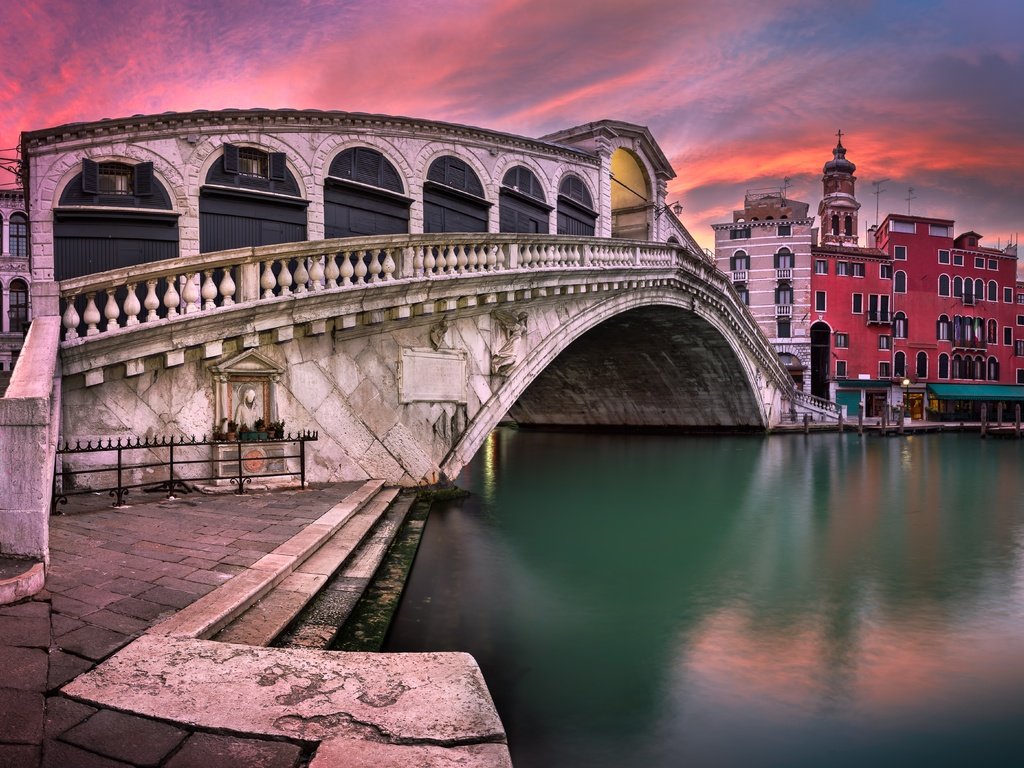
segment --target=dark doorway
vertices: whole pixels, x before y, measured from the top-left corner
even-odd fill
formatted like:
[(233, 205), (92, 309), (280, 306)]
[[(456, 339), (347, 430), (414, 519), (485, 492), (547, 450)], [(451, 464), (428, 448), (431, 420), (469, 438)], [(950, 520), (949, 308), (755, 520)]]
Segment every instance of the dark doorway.
[(831, 329), (825, 324), (820, 322), (813, 324), (810, 330), (811, 350), (811, 393), (815, 396), (828, 399), (829, 393), (830, 357)]

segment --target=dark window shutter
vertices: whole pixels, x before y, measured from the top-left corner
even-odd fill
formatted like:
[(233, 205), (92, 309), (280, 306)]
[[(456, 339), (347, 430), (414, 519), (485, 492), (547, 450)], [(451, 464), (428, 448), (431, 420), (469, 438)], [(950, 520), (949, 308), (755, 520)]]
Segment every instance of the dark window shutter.
[(361, 148), (356, 150), (356, 171), (355, 180), (361, 183), (374, 186), (380, 186), (380, 169), (382, 157), (380, 154), (371, 150)]
[(285, 181), (287, 172), (286, 169), (286, 153), (272, 152), (269, 155), (269, 167), (270, 179), (276, 181)]
[(239, 153), (237, 145), (225, 144), (224, 149), (223, 163), (225, 173), (234, 174), (239, 174)]
[(385, 161), (383, 164), (383, 171), (382, 186), (387, 189), (400, 193), (404, 193), (404, 185), (396, 169), (390, 163)]
[(432, 163), (428, 170), (427, 178), (431, 181), (442, 184), (447, 184), (445, 158), (439, 158)]
[(134, 165), (133, 191), (136, 196), (149, 196), (153, 194), (153, 162), (146, 162)]
[(83, 159), (82, 164), (82, 188), (83, 192), (91, 194), (99, 194), (98, 169), (98, 163), (88, 159)]

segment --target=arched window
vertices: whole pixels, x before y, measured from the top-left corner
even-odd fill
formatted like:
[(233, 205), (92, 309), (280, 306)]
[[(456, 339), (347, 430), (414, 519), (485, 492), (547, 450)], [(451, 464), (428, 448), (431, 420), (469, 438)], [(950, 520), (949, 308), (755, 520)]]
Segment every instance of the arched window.
[(10, 282), (8, 311), (9, 323), (9, 332), (14, 333), (20, 333), (24, 331), (29, 319), (28, 300), (29, 295), (27, 283), (20, 279), (15, 279)]
[(951, 324), (948, 316), (944, 314), (939, 317), (937, 322), (936, 335), (937, 333), (936, 339), (942, 341), (949, 341), (951, 337), (950, 328)]
[[(974, 286), (973, 293), (976, 301), (983, 300), (985, 296), (984, 285), (984, 281), (979, 278), (974, 281)], [(966, 290), (966, 283), (965, 288)]]
[(543, 187), (533, 172), (524, 166), (516, 166), (507, 171), (502, 181), (499, 205), (499, 228), (501, 232), (512, 233), (548, 233), (551, 206), (546, 205)]
[(994, 344), (998, 343), (998, 325), (996, 319), (989, 319), (987, 323), (986, 343), (990, 344)]
[(978, 356), (974, 358), (975, 370), (975, 378), (982, 380), (985, 380), (986, 369), (984, 357)]
[(21, 213), (14, 213), (10, 215), (9, 234), (9, 241), (10, 253), (11, 257), (28, 258), (28, 230), (27, 217)]
[(844, 231), (846, 236), (851, 236), (854, 234), (853, 229), (853, 220), (851, 215), (846, 215), (844, 222)]
[(949, 357), (945, 352), (939, 355), (939, 368), (938, 375), (939, 379), (949, 379)]
[(901, 270), (895, 272), (894, 277), (894, 293), (906, 293), (907, 289), (907, 282), (906, 273)]
[(487, 232), (490, 203), (484, 199), (484, 190), (479, 178), (468, 163), (452, 155), (446, 155), (434, 160), (428, 169), (424, 190), (424, 231), (428, 233), (457, 232)]
[(963, 378), (963, 364), (962, 357), (958, 354), (953, 356), (952, 363), (951, 378), (956, 379)]
[(738, 250), (730, 259), (730, 271), (749, 270), (749, 257), (745, 250)]
[(916, 376), (919, 380), (927, 378), (928, 372), (928, 358), (927, 353), (923, 351), (918, 351), (916, 358)]
[(831, 218), (831, 230), (833, 235), (840, 235), (840, 218), (838, 214), (833, 214)]
[(950, 296), (950, 279), (948, 275), (943, 274), (939, 276), (938, 291), (938, 295), (947, 297)]
[(987, 301), (994, 302), (998, 301), (998, 287), (996, 281), (990, 280), (987, 286)]
[(894, 314), (893, 319), (893, 337), (899, 339), (906, 339), (908, 336), (908, 320), (906, 314), (901, 311)]
[(792, 287), (789, 283), (783, 282), (778, 284), (775, 293), (775, 303), (778, 305), (788, 305), (792, 304), (793, 296), (793, 291)]
[(594, 209), (592, 197), (585, 183), (579, 176), (569, 173), (560, 181), (557, 205), (557, 235), (594, 236), (596, 229), (597, 213)]
[(774, 255), (775, 269), (792, 269), (794, 266), (793, 253), (789, 248), (783, 247)]
[(963, 280), (960, 276), (956, 276), (953, 280), (953, 296), (959, 298), (963, 296), (964, 291)]
[(963, 358), (962, 373), (962, 378), (969, 379), (975, 379), (976, 375), (975, 372), (975, 362), (973, 357), (968, 355)]
[(404, 195), (404, 184), (395, 166), (379, 151), (366, 147), (353, 147), (342, 151), (331, 163), (324, 184), (324, 238), (330, 238), (407, 233), (409, 229), (409, 211), (412, 200)]
[(905, 353), (901, 351), (897, 351), (894, 356), (894, 362), (893, 375), (896, 377), (906, 377), (906, 358)]
[(988, 374), (987, 378), (992, 381), (997, 381), (999, 378), (999, 362), (997, 358), (991, 355), (988, 359)]

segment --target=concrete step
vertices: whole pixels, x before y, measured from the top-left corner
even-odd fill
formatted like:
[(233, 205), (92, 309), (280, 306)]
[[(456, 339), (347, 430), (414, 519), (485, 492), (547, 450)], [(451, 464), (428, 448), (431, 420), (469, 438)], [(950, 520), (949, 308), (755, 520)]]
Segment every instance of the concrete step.
[(305, 606), (324, 586), (335, 572), (347, 561), (361, 559), (355, 554), (377, 524), (385, 515), (399, 491), (396, 487), (378, 490), (373, 497), (351, 515), (340, 528), (260, 599), (213, 637), (215, 641), (267, 647), (294, 619)]
[(275, 640), (275, 646), (286, 648), (329, 649), (341, 627), (348, 619), (352, 611), (371, 583), (415, 500), (415, 495), (410, 494), (397, 498), (362, 545), (316, 596), (290, 629)]

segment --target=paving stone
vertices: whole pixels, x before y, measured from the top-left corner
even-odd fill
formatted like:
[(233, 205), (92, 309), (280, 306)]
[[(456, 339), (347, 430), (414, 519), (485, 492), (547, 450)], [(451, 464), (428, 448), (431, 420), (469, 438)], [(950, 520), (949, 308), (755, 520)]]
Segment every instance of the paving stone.
[(297, 746), (286, 742), (251, 739), (204, 733), (193, 733), (178, 752), (165, 764), (165, 768), (249, 768), (256, 765), (262, 768), (293, 768), (301, 756), (301, 749)]
[(53, 611), (76, 618), (80, 618), (98, 610), (98, 606), (55, 593), (52, 598), (51, 603)]
[[(189, 576), (185, 580), (211, 586), (218, 586), (231, 578), (231, 574), (222, 573), (218, 571), (208, 570), (199, 570)], [(217, 565), (214, 562), (211, 569)]]
[(61, 740), (105, 756), (142, 766), (155, 766), (182, 742), (188, 732), (167, 724), (110, 710), (102, 710), (64, 733)]
[(355, 739), (338, 738), (326, 740), (320, 744), (308, 768), (406, 768), (411, 765), (420, 768), (513, 768), (507, 745), (498, 743), (476, 744), (452, 747), (433, 745), (411, 745), (391, 744)]
[(128, 635), (135, 635), (140, 634), (149, 626), (150, 622), (109, 611), (104, 609), (91, 614), (86, 618), (86, 622), (91, 625), (98, 626)]
[(80, 619), (74, 618), (57, 613), (54, 613), (51, 622), (52, 633), (55, 640), (68, 633), (85, 625), (85, 622)]
[(70, 744), (55, 740), (47, 740), (43, 745), (43, 757), (41, 768), (134, 768), (131, 764), (107, 758), (78, 748)]
[(40, 692), (45, 690), (46, 685), (48, 661), (46, 651), (40, 649), (11, 646), (0, 646), (0, 687), (14, 689)]
[(48, 619), (35, 617), (0, 616), (0, 645), (48, 648), (50, 643), (50, 623)]
[(28, 618), (45, 618), (49, 616), (50, 608), (47, 603), (33, 600), (29, 600), (21, 603), (0, 606), (0, 616), (10, 616)]
[(196, 600), (197, 596), (189, 593), (164, 587), (155, 587), (143, 593), (138, 598), (151, 602), (175, 608), (183, 608)]
[(32, 768), (40, 764), (41, 754), (41, 748), (37, 745), (18, 745), (0, 744), (0, 768)]
[(156, 581), (156, 585), (191, 594), (197, 597), (205, 594), (211, 590), (210, 586), (185, 579), (180, 579), (168, 576), (162, 576)]
[(50, 691), (57, 689), (93, 667), (93, 662), (55, 648), (49, 652), (49, 665), (46, 689)]
[(105, 588), (122, 596), (134, 596), (152, 587), (152, 583), (138, 579), (122, 576), (106, 584)]
[(65, 591), (63, 596), (70, 598), (102, 608), (109, 604), (118, 600), (122, 599), (123, 595), (84, 584), (82, 584), (72, 589)]
[(59, 648), (96, 661), (101, 660), (128, 642), (132, 637), (100, 627), (86, 625), (61, 637), (59, 641)]
[(151, 621), (163, 614), (169, 611), (168, 607), (163, 605), (132, 597), (121, 600), (108, 606), (108, 610), (128, 616), (149, 621)]
[(62, 696), (51, 696), (46, 699), (46, 709), (44, 725), (44, 736), (48, 739), (55, 738), (65, 731), (78, 724), (98, 711), (96, 708), (72, 700)]
[(42, 743), (43, 727), (44, 697), (38, 692), (0, 688), (0, 743), (21, 744), (38, 744)]

